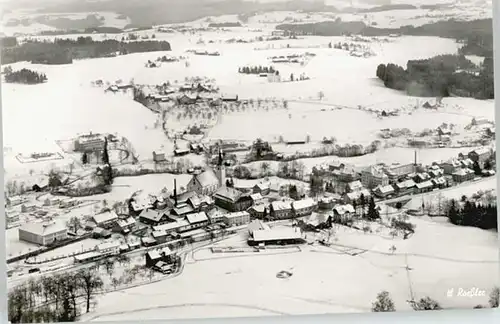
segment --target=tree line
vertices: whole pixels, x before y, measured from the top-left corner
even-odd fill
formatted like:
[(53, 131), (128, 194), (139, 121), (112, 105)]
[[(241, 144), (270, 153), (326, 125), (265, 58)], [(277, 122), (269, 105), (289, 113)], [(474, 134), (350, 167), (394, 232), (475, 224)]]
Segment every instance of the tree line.
[(37, 84), (46, 82), (48, 80), (45, 74), (34, 71), (24, 68), (14, 72), (10, 66), (4, 69), (4, 76), (5, 82), (10, 83), (33, 84)]
[(64, 322), (76, 322), (81, 314), (81, 304), (83, 301), (85, 312), (89, 312), (93, 301), (96, 294), (100, 292), (104, 286), (103, 281), (96, 268), (88, 268), (73, 272), (63, 272), (52, 275), (31, 278), (27, 281), (12, 288), (8, 294), (8, 318), (11, 323)]
[[(388, 291), (383, 291), (377, 294), (376, 300), (372, 303), (372, 312), (395, 312), (396, 310), (394, 302), (390, 295)], [(443, 308), (437, 301), (427, 296), (415, 301), (410, 301), (412, 308), (416, 311), (442, 310)], [(499, 308), (500, 292), (500, 288), (494, 287), (490, 292), (488, 302), (488, 306), (492, 308)], [(485, 308), (485, 306), (479, 304), (473, 308), (476, 309)]]
[(141, 41), (127, 42), (115, 40), (109, 40), (97, 41), (92, 39), (92, 37), (86, 37), (80, 36), (76, 40), (70, 39), (56, 39), (52, 42), (35, 40), (29, 40), (20, 45), (12, 47), (2, 47), (1, 52), (1, 58), (2, 64), (9, 64), (22, 61), (27, 61), (38, 64), (71, 64), (74, 59), (83, 59), (107, 57), (135, 53), (159, 51), (170, 51), (171, 49), (169, 42), (163, 41)]
[(465, 197), (462, 197), (462, 202), (458, 202), (454, 199), (450, 201), (447, 210), (447, 216), (450, 222), (455, 225), (477, 227), (483, 229), (493, 229), (497, 230), (497, 206), (492, 204), (487, 204), (487, 205), (474, 202), (469, 200)]
[(240, 67), (238, 70), (239, 73), (248, 74), (258, 74), (269, 73), (274, 74), (278, 74), (280, 73), (271, 66), (269, 67), (263, 66), (246, 66), (244, 67)]
[(476, 68), (474, 64), (465, 58), (463, 54), (457, 55), (442, 55), (423, 60), (408, 60), (406, 69), (393, 63), (377, 65), (376, 76), (383, 81), (385, 86), (389, 88), (402, 91), (406, 91), (410, 96), (434, 97), (448, 97), (453, 95), (465, 97), (471, 97), (479, 99), (494, 99), (494, 92), (493, 63), (492, 59), (486, 59), (480, 68)]

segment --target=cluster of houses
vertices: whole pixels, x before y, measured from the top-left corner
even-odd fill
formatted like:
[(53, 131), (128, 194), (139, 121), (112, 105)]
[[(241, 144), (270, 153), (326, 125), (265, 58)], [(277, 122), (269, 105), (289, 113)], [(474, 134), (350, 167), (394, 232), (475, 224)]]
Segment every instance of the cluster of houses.
[[(489, 148), (481, 148), (459, 156), (444, 162), (434, 163), (430, 166), (423, 166), (417, 163), (415, 157), (415, 163), (386, 165), (382, 164), (371, 166), (359, 172), (353, 170), (340, 163), (333, 163), (328, 167), (337, 180), (345, 183), (343, 201), (349, 204), (360, 203), (360, 196), (367, 199), (373, 195), (377, 198), (382, 199), (405, 195), (422, 193), (444, 188), (480, 177), (494, 176), (493, 151)], [(478, 166), (481, 171), (478, 175)]]

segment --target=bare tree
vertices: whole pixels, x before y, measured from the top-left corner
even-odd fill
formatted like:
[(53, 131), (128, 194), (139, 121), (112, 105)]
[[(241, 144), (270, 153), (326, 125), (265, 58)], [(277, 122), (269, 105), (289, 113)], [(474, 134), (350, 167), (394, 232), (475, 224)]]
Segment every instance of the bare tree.
[(429, 297), (424, 297), (426, 298), (422, 298), (417, 302), (412, 304), (413, 309), (417, 311), (428, 310), (441, 310), (442, 308), (437, 301), (434, 300)]
[(97, 291), (103, 287), (103, 282), (101, 278), (98, 274), (97, 268), (89, 268), (87, 269), (83, 269), (77, 272), (76, 278), (81, 288), (85, 292), (86, 306), (86, 312), (88, 313), (90, 310), (91, 301)]
[(67, 223), (67, 227), (68, 227), (76, 234), (78, 230), (82, 228), (83, 227), (79, 218), (75, 216), (74, 216), (70, 218)]

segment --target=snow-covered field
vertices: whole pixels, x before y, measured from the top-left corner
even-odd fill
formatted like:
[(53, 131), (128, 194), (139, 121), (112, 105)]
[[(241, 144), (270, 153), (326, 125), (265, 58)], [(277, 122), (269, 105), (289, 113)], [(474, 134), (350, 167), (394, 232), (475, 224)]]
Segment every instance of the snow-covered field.
[[(144, 68), (144, 62), (162, 56), (162, 52), (135, 54), (120, 57), (77, 61), (70, 65), (56, 66), (34, 65), (19, 63), (13, 65), (14, 69), (28, 66), (47, 75), (50, 82), (34, 86), (4, 84), (2, 91), (4, 127), (4, 145), (12, 150), (5, 156), (7, 176), (34, 169), (70, 163), (70, 159), (22, 165), (15, 158), (16, 153), (43, 152), (61, 152), (55, 141), (74, 137), (77, 133), (100, 132), (117, 133), (130, 141), (141, 159), (150, 159), (152, 151), (162, 148), (169, 152), (173, 143), (166, 138), (160, 128), (153, 128), (158, 117), (124, 94), (105, 94), (102, 89), (91, 87), (90, 82), (99, 79), (112, 82), (120, 79), (127, 83), (131, 79), (140, 84), (160, 84), (167, 81), (182, 80), (187, 77), (202, 76), (216, 79), (222, 93), (237, 94), (242, 98), (274, 97), (300, 101), (290, 102), (288, 111), (234, 113), (226, 116), (211, 131), (208, 137), (253, 140), (258, 137), (271, 139), (276, 136), (310, 136), (317, 141), (334, 135), (340, 142), (353, 141), (367, 143), (374, 139), (374, 133), (381, 128), (406, 127), (415, 130), (432, 127), (451, 121), (460, 125), (468, 124), (473, 116), (494, 118), (493, 102), (456, 98), (445, 99), (443, 111), (437, 112), (422, 111), (407, 115), (379, 120), (369, 113), (348, 109), (328, 111), (331, 107), (301, 102), (315, 101), (320, 90), (326, 95), (322, 103), (355, 107), (361, 105), (368, 108), (389, 110), (425, 102), (385, 88), (374, 77), (376, 66), (383, 61), (404, 65), (408, 59), (424, 58), (443, 53), (454, 53), (458, 46), (452, 40), (408, 37), (392, 43), (378, 43), (380, 56), (367, 59), (350, 57), (346, 52), (329, 49), (277, 50), (254, 51), (251, 56), (246, 54), (254, 45), (212, 44), (206, 45), (206, 49), (216, 49), (222, 52), (221, 57), (191, 56), (189, 69), (180, 63), (173, 63), (157, 69)], [(269, 83), (255, 76), (237, 74), (239, 66), (267, 64), (267, 57), (280, 53), (314, 51), (317, 55), (307, 66), (276, 66), (283, 75), (306, 73), (312, 80), (291, 83)], [(195, 38), (164, 34), (159, 36), (171, 42), (173, 55), (185, 54), (185, 50), (195, 47)], [(293, 41), (296, 45), (325, 44), (336, 38), (308, 37)], [(224, 34), (208, 33), (202, 38), (232, 37)], [(31, 137), (25, 136), (28, 131), (39, 136)]]
[[(463, 298), (459, 297), (449, 298), (445, 293), (451, 288), (477, 288), (489, 291), (497, 282), (498, 264), (497, 233), (471, 228), (462, 228), (421, 219), (412, 218), (411, 222), (415, 224), (418, 232), (408, 240), (392, 240), (349, 230), (337, 230), (338, 243), (348, 245), (367, 251), (356, 256), (344, 254), (338, 250), (318, 247), (305, 247), (303, 252), (298, 253), (215, 259), (200, 262), (189, 261), (181, 276), (154, 284), (154, 288), (146, 286), (108, 294), (98, 300), (99, 306), (92, 318), (99, 321), (133, 319), (174, 319), (182, 317), (227, 317), (290, 314), (305, 314), (359, 312), (368, 312), (378, 292), (385, 289), (391, 293), (398, 311), (411, 310), (407, 302), (411, 290), (416, 298), (429, 296), (441, 303), (443, 307), (462, 308), (487, 303), (487, 297)], [(294, 273), (289, 279), (276, 279), (276, 273), (283, 270)], [(390, 249), (393, 244), (397, 250), (391, 255)]]

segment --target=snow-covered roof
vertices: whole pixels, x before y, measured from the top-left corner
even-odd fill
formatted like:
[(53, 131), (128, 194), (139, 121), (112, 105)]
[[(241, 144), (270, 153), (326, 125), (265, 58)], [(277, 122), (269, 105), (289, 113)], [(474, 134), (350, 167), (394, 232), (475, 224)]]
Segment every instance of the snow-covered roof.
[(257, 230), (253, 231), (252, 235), (254, 240), (259, 242), (266, 241), (276, 240), (293, 239), (301, 239), (301, 233), (295, 228), (281, 228), (279, 229), (271, 229)]
[(212, 169), (209, 169), (199, 174), (194, 176), (195, 178), (203, 188), (219, 184), (219, 180), (217, 177), (215, 173)]
[(272, 207), (274, 211), (287, 210), (291, 210), (291, 204), (290, 202), (280, 201), (275, 201), (271, 203)]
[(348, 185), (351, 190), (358, 190), (363, 188), (363, 186), (361, 182), (362, 181), (357, 180), (356, 181), (350, 182)]
[(364, 189), (362, 190), (349, 193), (347, 193), (347, 197), (352, 200), (356, 200), (361, 198), (361, 194), (362, 195), (366, 198), (370, 197), (371, 196), (370, 192), (366, 189)]
[(392, 185), (387, 185), (385, 186), (380, 186), (376, 189), (380, 192), (383, 193), (389, 193), (394, 191), (394, 189)]
[(218, 189), (214, 196), (234, 202), (235, 202), (242, 196), (242, 192), (239, 191), (233, 188), (227, 187), (225, 186)]
[(160, 253), (156, 250), (152, 250), (154, 251), (149, 251), (147, 254), (149, 257), (150, 258), (154, 260), (156, 259), (160, 259), (161, 257)]
[(104, 223), (106, 222), (110, 222), (118, 219), (118, 216), (115, 211), (109, 211), (99, 214), (97, 214), (93, 216), (93, 220), (98, 224)]
[(229, 219), (241, 217), (250, 217), (249, 213), (245, 211), (242, 211), (238, 212), (228, 213), (223, 216), (228, 219)]
[(152, 237), (156, 239), (156, 238), (166, 236), (167, 234), (167, 232), (163, 230), (158, 230), (160, 231), (154, 231), (151, 233)]
[(165, 214), (164, 211), (161, 211), (149, 209), (145, 209), (140, 213), (139, 217), (142, 218), (144, 218), (153, 221), (160, 221), (161, 219), (164, 215)]
[(482, 147), (484, 148), (480, 148), (472, 151), (468, 154), (474, 153), (480, 156), (486, 154), (488, 154), (492, 151), (488, 148), (486, 147)]
[(155, 231), (171, 231), (185, 226), (189, 226), (189, 222), (185, 220), (180, 220), (170, 223), (163, 224), (158, 226), (154, 226), (153, 229)]
[(418, 189), (422, 189), (426, 188), (433, 187), (433, 185), (432, 181), (427, 181), (420, 183), (416, 184), (416, 186)]
[(314, 207), (317, 203), (311, 198), (301, 200), (292, 202), (292, 206), (295, 210), (299, 210)]
[(96, 248), (97, 250), (101, 250), (116, 249), (120, 247), (121, 243), (116, 241), (110, 241), (112, 242), (107, 242), (97, 245)]
[(254, 201), (258, 201), (264, 198), (262, 196), (260, 193), (256, 193), (251, 195), (250, 194), (250, 198)]
[(134, 225), (136, 221), (135, 220), (133, 217), (128, 217), (127, 219), (121, 220), (120, 220), (117, 222), (119, 227), (125, 227)]
[(62, 232), (67, 230), (66, 226), (63, 224), (54, 222), (52, 223), (44, 223), (40, 222), (36, 223), (30, 222), (31, 223), (26, 223), (22, 225), (19, 229), (20, 230), (31, 233), (35, 235), (41, 236), (45, 236), (54, 234)]
[(187, 220), (190, 224), (198, 223), (206, 221), (208, 221), (208, 218), (205, 212), (201, 212), (199, 213), (189, 214), (186, 216)]
[(334, 208), (334, 212), (335, 210), (339, 215), (343, 215), (347, 213), (354, 213), (355, 211), (353, 206), (349, 204), (344, 204), (346, 205), (339, 205)]

